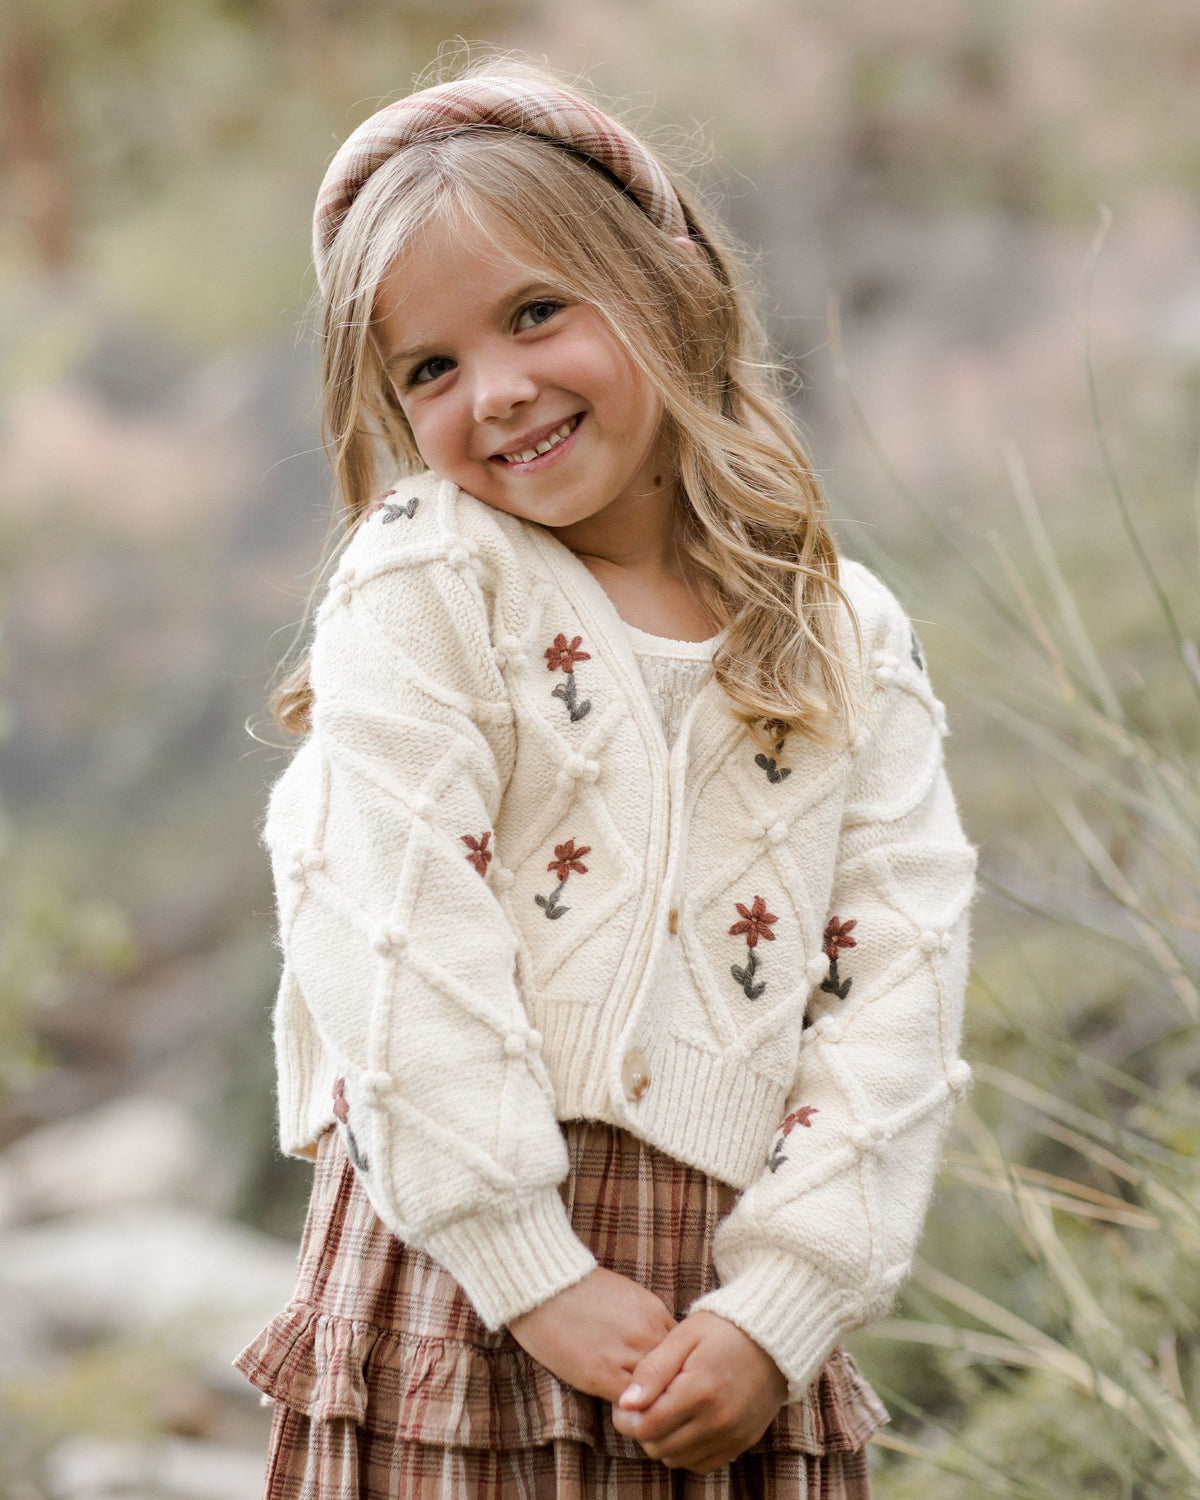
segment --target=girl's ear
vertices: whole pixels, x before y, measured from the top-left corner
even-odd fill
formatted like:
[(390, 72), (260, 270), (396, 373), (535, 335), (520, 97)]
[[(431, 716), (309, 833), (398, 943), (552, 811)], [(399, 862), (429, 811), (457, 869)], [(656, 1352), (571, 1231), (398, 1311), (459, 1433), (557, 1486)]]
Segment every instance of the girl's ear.
[(694, 240), (688, 235), (671, 236), (676, 242), (687, 247), (691, 251), (695, 252), (699, 248)]

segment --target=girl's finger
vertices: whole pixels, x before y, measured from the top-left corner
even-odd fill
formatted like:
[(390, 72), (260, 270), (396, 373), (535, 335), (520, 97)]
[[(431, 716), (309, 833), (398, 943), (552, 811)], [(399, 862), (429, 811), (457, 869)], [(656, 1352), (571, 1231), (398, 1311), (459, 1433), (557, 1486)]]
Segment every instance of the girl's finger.
[(619, 1407), (628, 1410), (643, 1410), (656, 1400), (679, 1373), (687, 1357), (698, 1341), (699, 1336), (694, 1325), (690, 1328), (686, 1320), (676, 1325), (653, 1350), (642, 1358), (632, 1373), (629, 1384), (619, 1398)]
[(649, 1456), (674, 1466), (689, 1467), (705, 1463), (721, 1455), (727, 1445), (716, 1439), (703, 1420), (689, 1414), (673, 1431), (660, 1439), (649, 1439), (642, 1444)]

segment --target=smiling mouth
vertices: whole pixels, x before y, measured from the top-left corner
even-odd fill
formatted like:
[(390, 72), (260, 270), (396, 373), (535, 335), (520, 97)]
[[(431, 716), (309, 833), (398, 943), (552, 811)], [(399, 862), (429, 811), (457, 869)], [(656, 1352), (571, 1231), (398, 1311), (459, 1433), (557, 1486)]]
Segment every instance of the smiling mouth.
[(565, 421), (556, 429), (535, 444), (525, 449), (493, 455), (493, 461), (499, 462), (511, 467), (524, 467), (530, 465), (565, 441), (574, 433), (582, 419), (583, 414), (579, 413)]

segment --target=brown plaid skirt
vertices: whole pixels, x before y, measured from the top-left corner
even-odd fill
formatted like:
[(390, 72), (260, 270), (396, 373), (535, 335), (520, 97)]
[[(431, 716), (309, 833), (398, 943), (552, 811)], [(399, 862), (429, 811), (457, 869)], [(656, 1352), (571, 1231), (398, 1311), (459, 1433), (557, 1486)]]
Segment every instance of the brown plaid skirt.
[[(845, 1351), (834, 1351), (802, 1401), (783, 1407), (759, 1441), (733, 1463), (703, 1476), (650, 1459), (634, 1440), (616, 1432), (608, 1403), (565, 1384), (527, 1354), (506, 1329), (488, 1332), (457, 1282), (425, 1253), (395, 1238), (379, 1220), (347, 1158), (339, 1129), (321, 1137), (294, 1299), (237, 1358), (237, 1368), (275, 1403), (264, 1500), (475, 1500), (481, 1496), (535, 1500), (667, 1500), (734, 1500), (870, 1500), (865, 1445), (888, 1415)], [(560, 1189), (576, 1232), (602, 1264), (652, 1290), (681, 1318), (692, 1301), (717, 1284), (711, 1258), (712, 1234), (738, 1193), (611, 1124), (570, 1120), (563, 1125), (572, 1169)]]

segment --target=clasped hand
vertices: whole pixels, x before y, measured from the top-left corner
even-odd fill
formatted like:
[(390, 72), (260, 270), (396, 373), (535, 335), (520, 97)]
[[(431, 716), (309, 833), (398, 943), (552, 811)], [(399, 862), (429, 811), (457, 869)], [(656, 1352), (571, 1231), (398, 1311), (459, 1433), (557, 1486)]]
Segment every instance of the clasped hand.
[(636, 1439), (648, 1456), (667, 1465), (705, 1474), (733, 1461), (759, 1439), (787, 1398), (787, 1381), (769, 1355), (736, 1325), (715, 1314), (699, 1311), (677, 1322), (661, 1299), (630, 1279), (599, 1266), (580, 1281), (508, 1324), (513, 1337), (529, 1354), (567, 1384), (612, 1402), (615, 1430)]

